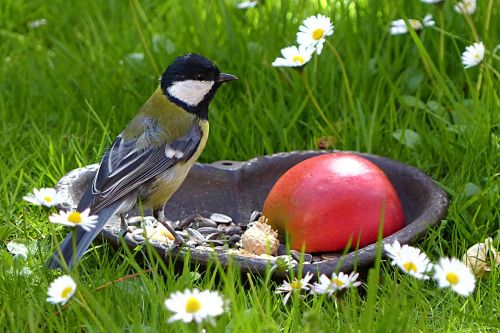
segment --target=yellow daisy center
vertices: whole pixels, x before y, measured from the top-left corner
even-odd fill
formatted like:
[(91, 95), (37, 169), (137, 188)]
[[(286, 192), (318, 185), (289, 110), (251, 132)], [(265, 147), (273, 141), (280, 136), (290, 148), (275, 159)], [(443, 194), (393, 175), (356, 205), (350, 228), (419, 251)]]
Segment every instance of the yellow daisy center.
[(68, 221), (73, 223), (76, 224), (80, 224), (82, 222), (82, 218), (80, 213), (78, 212), (71, 212), (68, 216)]
[(416, 19), (411, 19), (409, 20), (410, 26), (414, 29), (420, 29), (421, 27), (420, 22)]
[(61, 298), (66, 299), (71, 292), (73, 291), (73, 288), (70, 286), (68, 286), (64, 288), (61, 293)]
[(315, 30), (314, 30), (312, 34), (313, 39), (316, 40), (320, 40), (323, 36), (325, 31), (323, 29), (319, 28)]
[(457, 274), (453, 272), (450, 272), (446, 275), (446, 279), (450, 284), (455, 285), (458, 283), (459, 283), (460, 279), (458, 275)]
[(42, 199), (44, 199), (44, 201), (48, 202), (52, 202), (53, 200), (53, 198), (49, 196), (46, 196)]
[(410, 271), (417, 272), (417, 267), (414, 263), (410, 261), (411, 262), (407, 262), (403, 264), (404, 269), (409, 272)]
[(199, 311), (201, 309), (202, 305), (200, 301), (195, 297), (193, 296), (187, 297), (185, 309), (187, 313), (195, 313)]
[(474, 55), (473, 53), (473, 57), (476, 59), (480, 59), (480, 57), (479, 53), (475, 53)]
[(301, 55), (297, 55), (293, 57), (292, 60), (294, 63), (298, 63), (302, 64), (306, 61), (305, 60)]
[(313, 31), (313, 39), (316, 40), (320, 40), (323, 36), (323, 35), (325, 32), (326, 31), (320, 28), (319, 28)]
[(333, 281), (331, 282), (337, 286), (337, 287), (341, 287), (345, 285), (345, 283), (341, 280), (337, 278), (334, 278), (330, 281)]
[(290, 284), (291, 288), (294, 289), (301, 289), (302, 285), (301, 281), (297, 280), (296, 280), (291, 283)]

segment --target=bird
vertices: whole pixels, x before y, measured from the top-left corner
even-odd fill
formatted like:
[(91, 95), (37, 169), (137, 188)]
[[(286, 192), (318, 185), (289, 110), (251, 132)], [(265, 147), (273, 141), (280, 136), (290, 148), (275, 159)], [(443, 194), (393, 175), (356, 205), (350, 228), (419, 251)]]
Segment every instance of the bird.
[[(213, 62), (195, 53), (190, 53), (176, 57), (163, 73), (158, 87), (123, 131), (119, 134), (103, 156), (93, 180), (86, 189), (76, 208), (77, 213), (90, 209), (90, 215), (97, 215), (97, 221), (94, 228), (87, 231), (77, 225), (75, 233), (69, 233), (52, 256), (46, 266), (53, 269), (66, 267), (72, 269), (76, 265), (99, 232), (113, 216), (119, 215), (124, 224), (124, 214), (129, 211), (140, 201), (142, 207), (152, 209), (154, 217), (165, 226), (164, 205), (183, 182), (194, 162), (198, 159), (206, 144), (209, 132), (208, 107), (219, 87), (223, 84), (238, 79), (233, 75), (221, 72)], [(181, 238), (172, 230), (177, 242)]]

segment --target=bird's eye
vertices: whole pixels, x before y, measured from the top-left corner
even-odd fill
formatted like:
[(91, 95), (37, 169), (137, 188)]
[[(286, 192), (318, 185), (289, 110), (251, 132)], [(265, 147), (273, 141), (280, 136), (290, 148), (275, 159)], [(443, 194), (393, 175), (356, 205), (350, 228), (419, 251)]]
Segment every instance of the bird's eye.
[(196, 79), (200, 81), (205, 81), (206, 79), (206, 75), (204, 74), (197, 74)]

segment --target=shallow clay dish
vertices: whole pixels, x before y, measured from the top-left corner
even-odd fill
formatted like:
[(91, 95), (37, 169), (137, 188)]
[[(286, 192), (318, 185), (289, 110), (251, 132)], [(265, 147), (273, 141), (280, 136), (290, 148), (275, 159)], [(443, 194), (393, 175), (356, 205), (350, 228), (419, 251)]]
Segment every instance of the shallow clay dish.
[[(334, 151), (297, 151), (254, 158), (246, 162), (220, 161), (209, 164), (195, 164), (184, 183), (165, 206), (165, 216), (172, 220), (180, 220), (194, 213), (209, 217), (213, 213), (220, 213), (230, 216), (236, 224), (243, 226), (247, 224), (253, 211), (260, 211), (268, 193), (278, 178), (292, 166), (307, 158), (320, 154), (329, 153)], [(432, 179), (416, 168), (383, 157), (353, 152), (370, 160), (384, 171), (398, 192), (405, 214), (405, 227), (397, 232), (383, 239), (383, 243), (391, 243), (396, 240), (403, 244), (414, 242), (431, 226), (440, 221), (446, 214), (448, 202), (446, 193), (436, 185)], [(323, 257), (321, 261), (304, 264), (303, 272), (327, 274), (338, 271), (348, 272), (353, 270), (364, 271), (375, 261), (376, 245), (372, 244), (355, 251), (350, 252), (343, 256), (339, 253), (312, 254)], [(59, 181), (57, 189), (66, 196), (66, 208), (74, 206), (95, 174), (98, 165), (92, 165), (87, 167), (73, 170)], [(237, 255), (232, 255), (232, 261), (237, 263), (243, 272), (264, 272), (269, 265), (268, 260)], [(225, 266), (230, 258), (226, 253), (195, 248), (190, 250), (189, 259), (203, 265), (216, 257)], [(120, 246), (118, 218), (110, 222), (101, 232), (102, 239), (116, 246)], [(186, 252), (185, 248), (168, 249), (164, 244), (152, 243), (166, 261), (172, 256), (182, 261)], [(139, 245), (134, 239), (125, 235), (125, 243), (132, 248)], [(280, 278), (286, 273), (276, 270), (274, 274), (275, 278)]]

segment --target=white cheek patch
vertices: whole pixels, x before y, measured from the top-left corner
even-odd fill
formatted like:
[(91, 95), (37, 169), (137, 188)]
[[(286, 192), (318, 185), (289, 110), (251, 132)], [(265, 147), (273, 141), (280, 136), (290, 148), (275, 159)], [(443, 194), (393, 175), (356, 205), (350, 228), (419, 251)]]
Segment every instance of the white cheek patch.
[(195, 106), (199, 104), (204, 98), (208, 93), (214, 85), (214, 81), (204, 81), (190, 80), (181, 81), (173, 82), (171, 86), (167, 90), (170, 95), (175, 98), (185, 103), (190, 106)]

